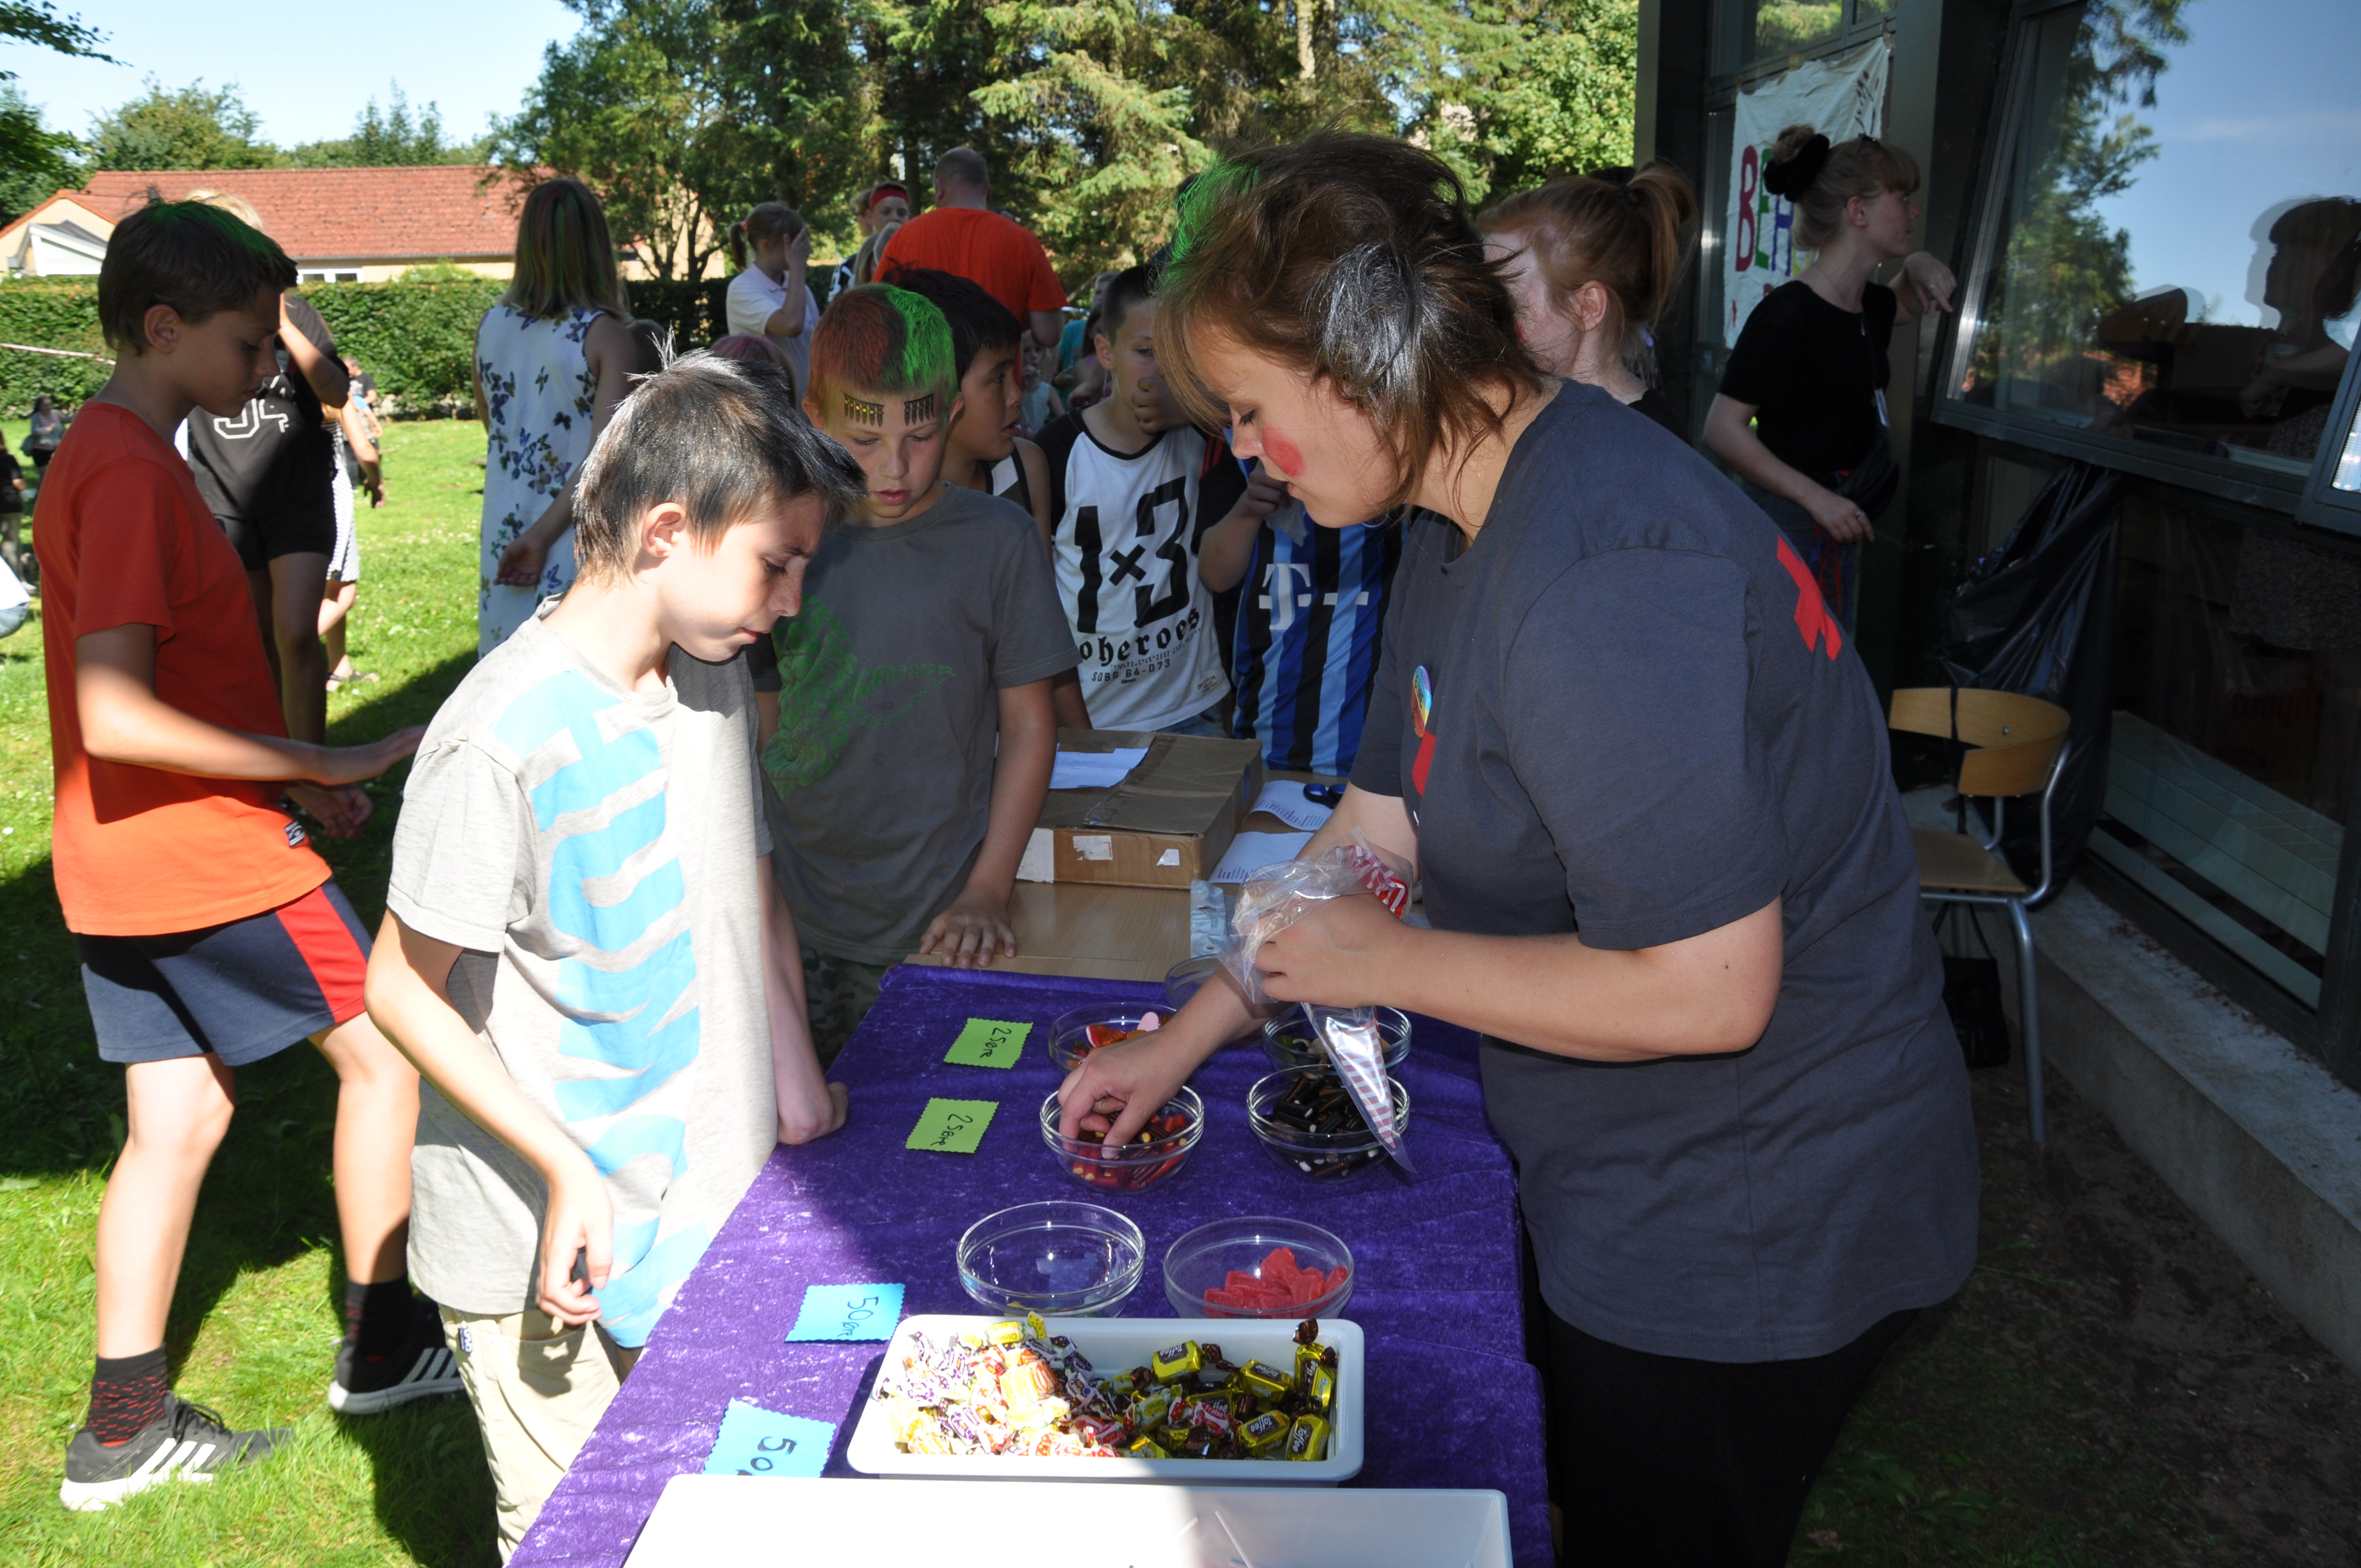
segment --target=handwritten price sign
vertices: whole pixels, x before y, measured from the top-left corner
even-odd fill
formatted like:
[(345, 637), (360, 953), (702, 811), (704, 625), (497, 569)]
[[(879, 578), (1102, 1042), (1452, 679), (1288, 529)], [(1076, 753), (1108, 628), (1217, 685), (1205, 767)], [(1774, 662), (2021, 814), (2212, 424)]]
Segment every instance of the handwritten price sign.
[(837, 1430), (833, 1424), (775, 1413), (734, 1398), (728, 1407), (715, 1444), (705, 1465), (704, 1474), (818, 1478), (822, 1473)]
[(930, 1098), (921, 1118), (905, 1146), (911, 1149), (964, 1154), (974, 1154), (997, 1108), (997, 1102), (967, 1101)]
[(1006, 1069), (1015, 1067), (1033, 1025), (1028, 1022), (1009, 1022), (970, 1017), (943, 1059), (949, 1064)]
[(905, 1287), (897, 1283), (807, 1287), (794, 1327), (786, 1337), (789, 1342), (888, 1340), (901, 1314)]

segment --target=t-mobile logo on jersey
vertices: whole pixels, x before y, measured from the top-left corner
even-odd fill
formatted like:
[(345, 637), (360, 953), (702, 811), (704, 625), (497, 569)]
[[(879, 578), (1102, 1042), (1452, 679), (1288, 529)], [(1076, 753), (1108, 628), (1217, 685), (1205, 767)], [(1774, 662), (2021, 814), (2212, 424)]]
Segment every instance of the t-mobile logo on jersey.
[[(1285, 631), (1294, 624), (1297, 609), (1309, 609), (1314, 602), (1314, 595), (1309, 591), (1312, 582), (1312, 566), (1299, 563), (1267, 563), (1264, 569), (1263, 592), (1257, 598), (1257, 606), (1269, 612), (1272, 631)], [(1338, 595), (1333, 591), (1318, 596), (1321, 603), (1333, 609), (1339, 604)], [(1371, 600), (1367, 590), (1358, 591), (1352, 601), (1357, 607), (1367, 607)]]

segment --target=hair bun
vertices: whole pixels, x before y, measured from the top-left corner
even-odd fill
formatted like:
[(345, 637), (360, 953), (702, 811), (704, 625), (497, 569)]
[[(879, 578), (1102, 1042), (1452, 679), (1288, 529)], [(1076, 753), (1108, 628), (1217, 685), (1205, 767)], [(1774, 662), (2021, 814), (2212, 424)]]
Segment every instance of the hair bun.
[(1799, 197), (1811, 187), (1827, 164), (1831, 149), (1829, 138), (1826, 135), (1816, 133), (1788, 158), (1768, 163), (1763, 170), (1763, 185), (1772, 194), (1792, 200)]

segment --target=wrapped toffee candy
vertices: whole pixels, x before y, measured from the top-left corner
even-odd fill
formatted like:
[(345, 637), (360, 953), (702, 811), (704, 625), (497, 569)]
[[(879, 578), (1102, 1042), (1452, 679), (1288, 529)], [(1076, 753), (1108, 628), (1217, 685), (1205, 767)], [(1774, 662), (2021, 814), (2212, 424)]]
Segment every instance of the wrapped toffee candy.
[(1289, 1418), (1280, 1411), (1268, 1411), (1238, 1428), (1238, 1437), (1248, 1453), (1258, 1457), (1272, 1454), (1285, 1441), (1291, 1423)]
[(1285, 1457), (1290, 1461), (1315, 1462), (1325, 1458), (1329, 1434), (1328, 1423), (1320, 1415), (1307, 1414), (1296, 1418), (1288, 1431), (1284, 1444)]
[(1203, 1353), (1196, 1342), (1184, 1343), (1156, 1353), (1150, 1359), (1153, 1375), (1159, 1382), (1171, 1383), (1185, 1377), (1194, 1377), (1203, 1366)]

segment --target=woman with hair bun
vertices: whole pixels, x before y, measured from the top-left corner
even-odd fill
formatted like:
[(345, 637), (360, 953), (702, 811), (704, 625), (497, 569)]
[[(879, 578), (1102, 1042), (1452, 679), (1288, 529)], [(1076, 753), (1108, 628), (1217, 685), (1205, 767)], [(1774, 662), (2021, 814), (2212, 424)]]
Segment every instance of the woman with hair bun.
[(1488, 250), (1517, 305), (1520, 335), (1537, 362), (1549, 373), (1598, 387), (1686, 441), (1687, 428), (1653, 384), (1653, 331), (1686, 267), (1695, 241), (1698, 206), (1690, 184), (1675, 167), (1660, 159), (1637, 170), (1602, 170), (1589, 177), (1563, 176), (1494, 203), (1480, 219)]
[[(1750, 316), (1730, 359), (1704, 431), (1707, 447), (1740, 475), (1748, 492), (1786, 532), (1850, 632), (1857, 611), (1859, 548), (1900, 481), (1886, 442), (1888, 350), (1894, 324), (1950, 307), (1956, 281), (1950, 269), (1927, 251), (1911, 252), (1920, 170), (1908, 151), (1864, 135), (1836, 145), (1806, 124), (1782, 129), (1763, 174), (1765, 188), (1795, 204), (1795, 245), (1818, 253), (1805, 272), (1763, 298)], [(1877, 266), (1904, 258), (1893, 288), (1870, 280)]]
[[(1517, 313), (1447, 165), (1403, 141), (1327, 131), (1226, 161), (1192, 186), (1158, 296), (1158, 362), (1195, 423), (1222, 426), (1318, 520), (1358, 520), (1415, 506), (1389, 599), (1383, 650), (1349, 788), (1304, 855), (1366, 842), (1422, 887), (1428, 928), (1405, 924), (1367, 895), (1319, 902), (1255, 954), (1267, 993), (1289, 1003), (1399, 1006), (1479, 1032), (1487, 1115), (1514, 1158), (1545, 1312), (1553, 1490), (1588, 1563), (1779, 1564), (1845, 1410), (1916, 1312), (1953, 1294), (1973, 1265), (1978, 1182), (1969, 1098), (1874, 689), (1775, 529), (1695, 451), (1624, 411), (1605, 389), (1549, 377), (1520, 339)], [(1157, 1032), (1094, 1052), (1060, 1086), (1060, 1129), (1124, 1141), (1253, 1015), (1239, 988), (1208, 983)]]

